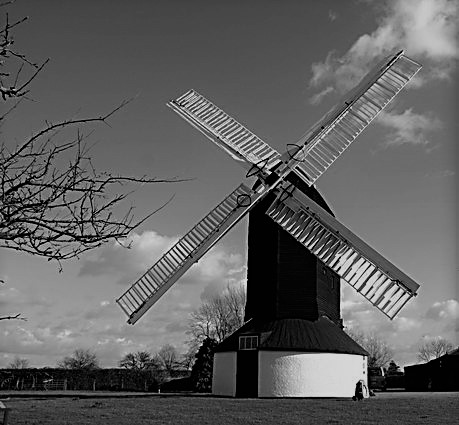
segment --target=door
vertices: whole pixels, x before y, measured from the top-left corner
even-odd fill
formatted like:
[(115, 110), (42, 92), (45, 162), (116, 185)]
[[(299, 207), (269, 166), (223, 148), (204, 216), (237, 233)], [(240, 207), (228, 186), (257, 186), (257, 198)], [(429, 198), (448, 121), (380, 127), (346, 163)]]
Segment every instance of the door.
[(237, 353), (236, 387), (236, 397), (249, 398), (253, 398), (258, 397), (258, 350), (254, 349), (249, 350), (239, 350)]

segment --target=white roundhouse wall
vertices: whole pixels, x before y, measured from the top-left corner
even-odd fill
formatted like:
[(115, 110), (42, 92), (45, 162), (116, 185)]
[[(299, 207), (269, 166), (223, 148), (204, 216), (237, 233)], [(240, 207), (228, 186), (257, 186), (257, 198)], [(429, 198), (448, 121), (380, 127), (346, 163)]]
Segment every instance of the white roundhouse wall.
[(309, 353), (266, 351), (259, 351), (259, 358), (258, 393), (259, 397), (350, 397), (354, 395), (356, 383), (361, 379), (367, 382), (366, 373), (367, 361), (365, 356), (348, 354), (326, 353)]
[[(367, 384), (367, 358), (361, 355), (330, 353), (311, 353), (284, 351), (258, 351), (258, 397), (353, 397), (356, 383), (362, 378)], [(212, 391), (214, 395), (235, 397), (236, 391), (237, 353), (232, 352), (215, 353), (214, 360)]]

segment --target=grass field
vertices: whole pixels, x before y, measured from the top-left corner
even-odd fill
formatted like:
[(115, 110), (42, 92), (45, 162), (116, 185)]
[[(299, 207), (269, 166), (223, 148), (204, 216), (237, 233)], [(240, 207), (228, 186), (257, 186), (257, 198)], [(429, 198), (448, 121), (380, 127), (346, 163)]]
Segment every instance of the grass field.
[(96, 395), (86, 398), (89, 394), (74, 394), (70, 397), (58, 397), (34, 395), (24, 399), (17, 394), (6, 401), (4, 396), (0, 395), (6, 405), (12, 408), (9, 425), (33, 425), (37, 424), (56, 425), (76, 424), (81, 425), (109, 424), (120, 425), (165, 424), (215, 424), (219, 425), (236, 424), (356, 424), (382, 424), (395, 425), (416, 424), (420, 425), (457, 424), (459, 416), (459, 393), (395, 393), (377, 393), (377, 396), (362, 402), (354, 402), (349, 399), (241, 399), (219, 398), (208, 396), (153, 395), (146, 397), (119, 397)]

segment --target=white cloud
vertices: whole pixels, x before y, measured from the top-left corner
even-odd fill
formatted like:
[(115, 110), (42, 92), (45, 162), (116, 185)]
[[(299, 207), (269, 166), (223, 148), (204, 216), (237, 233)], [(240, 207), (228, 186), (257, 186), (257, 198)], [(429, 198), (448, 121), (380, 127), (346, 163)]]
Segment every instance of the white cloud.
[[(107, 274), (119, 276), (118, 282), (125, 285), (131, 282), (150, 267), (177, 241), (179, 237), (172, 237), (161, 235), (153, 231), (147, 231), (140, 234), (133, 234), (127, 242), (132, 246), (128, 250), (117, 244), (104, 247), (97, 255), (85, 260), (79, 274), (82, 276), (93, 275), (97, 276)], [(217, 245), (208, 252), (196, 263), (190, 269), (180, 280), (181, 285), (202, 285), (202, 298), (207, 298), (220, 292), (227, 284), (240, 279), (241, 273), (244, 274), (243, 259), (240, 254), (228, 253), (221, 247)]]
[(429, 173), (426, 174), (426, 177), (437, 178), (445, 178), (454, 177), (456, 174), (455, 170), (445, 169), (443, 170), (439, 170)]
[(425, 134), (441, 128), (442, 124), (440, 120), (430, 115), (426, 115), (415, 113), (411, 108), (406, 110), (402, 113), (398, 113), (394, 111), (387, 112), (383, 111), (378, 115), (377, 120), (378, 123), (392, 130), (385, 138), (385, 143), (386, 147), (394, 145), (399, 145), (406, 144), (427, 146), (430, 143)]
[(361, 35), (344, 55), (338, 56), (335, 51), (329, 52), (324, 62), (319, 62), (312, 65), (312, 76), (310, 80), (310, 87), (318, 88), (332, 86), (342, 93), (348, 90), (356, 84), (377, 60), (398, 50), (404, 49), (408, 55), (412, 56), (424, 63), (423, 77), (418, 79), (416, 84), (410, 86), (418, 86), (430, 79), (442, 79), (449, 78), (455, 67), (455, 61), (459, 56), (459, 50), (457, 42), (457, 0), (388, 0), (383, 9), (378, 1), (378, 10), (383, 10), (384, 15), (380, 19), (379, 25), (372, 33)]
[[(139, 273), (152, 266), (160, 257), (165, 252), (177, 241), (178, 237), (170, 237), (161, 235), (154, 231), (146, 231), (141, 234), (134, 233), (124, 242), (124, 246), (117, 242), (103, 247), (93, 256), (85, 259), (79, 273), (82, 276), (97, 276), (107, 274), (117, 274), (122, 276), (121, 282), (126, 284), (126, 279), (131, 279)], [(125, 246), (131, 246), (127, 249)]]
[[(129, 352), (146, 349), (156, 352), (165, 343), (180, 344), (188, 340), (185, 334), (189, 313), (196, 307), (189, 302), (190, 293), (197, 292), (194, 297), (199, 300), (199, 296), (202, 286), (184, 285), (186, 290), (171, 291), (155, 307), (154, 311), (149, 312), (136, 326), (127, 325), (116, 303), (108, 302), (100, 298), (94, 298), (82, 308), (69, 309), (63, 314), (53, 317), (48, 314), (44, 315), (35, 314), (34, 310), (24, 311), (29, 318), (27, 322), (11, 321), (3, 321), (0, 331), (0, 367), (5, 367), (13, 360), (15, 355), (28, 359), (33, 367), (55, 366), (58, 360), (71, 354), (75, 348), (88, 348), (95, 351), (103, 366), (116, 366), (121, 357)], [(20, 291), (12, 290), (6, 293), (16, 295), (5, 297), (9, 302), (15, 299), (15, 305), (19, 305), (24, 296)], [(180, 351), (186, 350), (179, 346)], [(10, 306), (13, 311), (17, 311)]]
[(457, 321), (459, 318), (459, 301), (452, 299), (448, 300), (435, 302), (427, 311), (425, 317), (432, 320), (451, 321)]
[(402, 38), (403, 43), (411, 54), (423, 56), (430, 58), (438, 62), (459, 57), (459, 52), (456, 38), (457, 34), (457, 20), (458, 4), (456, 0), (398, 0), (393, 3), (393, 15), (388, 18), (388, 24), (397, 29)]
[(327, 95), (335, 90), (333, 87), (329, 86), (327, 86), (327, 87), (318, 93), (314, 95), (309, 99), (309, 103), (313, 105), (320, 103), (323, 98)]
[(329, 10), (328, 14), (329, 20), (333, 22), (334, 21), (338, 18), (338, 14), (332, 10)]
[[(84, 260), (80, 272), (82, 285), (93, 285), (93, 280), (87, 277), (96, 276), (104, 295), (92, 299), (83, 310), (74, 309), (69, 311), (56, 322), (47, 316), (39, 317), (34, 321), (25, 322), (23, 329), (29, 329), (31, 333), (17, 332), (14, 323), (7, 324), (8, 336), (0, 335), (7, 348), (7, 357), (0, 358), (0, 367), (8, 364), (16, 354), (28, 358), (32, 365), (42, 366), (47, 365), (54, 366), (58, 360), (71, 353), (74, 348), (89, 348), (95, 350), (103, 366), (115, 366), (123, 355), (131, 351), (143, 350), (158, 351), (161, 346), (167, 343), (175, 344), (180, 351), (185, 351), (186, 332), (190, 313), (199, 306), (202, 300), (222, 291), (226, 286), (236, 284), (245, 278), (245, 269), (242, 255), (228, 252), (223, 246), (217, 245), (194, 265), (135, 326), (127, 325), (120, 309), (115, 303), (107, 300), (104, 285), (111, 285), (113, 281), (123, 282), (126, 287), (157, 260), (178, 238), (166, 236), (152, 231), (131, 235), (131, 249), (126, 249), (118, 244), (107, 245)], [(14, 295), (12, 289), (9, 293), (8, 303), (13, 296), (19, 300), (25, 296)]]
[(417, 319), (400, 316), (399, 316), (395, 318), (393, 322), (395, 326), (396, 331), (399, 332), (408, 332), (413, 330), (418, 329), (421, 327), (421, 322)]

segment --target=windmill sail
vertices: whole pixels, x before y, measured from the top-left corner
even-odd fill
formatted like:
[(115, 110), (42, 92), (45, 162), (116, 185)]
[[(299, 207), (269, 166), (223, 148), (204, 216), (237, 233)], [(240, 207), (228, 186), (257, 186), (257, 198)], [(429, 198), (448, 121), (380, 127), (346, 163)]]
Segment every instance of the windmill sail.
[(296, 158), (295, 171), (308, 185), (313, 184), (344, 151), (420, 69), (421, 65), (408, 58), (402, 52), (386, 58), (373, 68), (355, 88), (345, 95), (341, 102), (328, 113), (305, 134), (297, 143), (297, 148), (290, 149), (283, 157), (274, 149), (195, 90), (190, 90), (168, 104), (171, 108), (212, 141), (226, 151), (234, 158), (241, 161), (248, 169), (256, 165), (263, 171), (270, 169), (281, 161)]
[(382, 61), (350, 92), (344, 97), (342, 101), (309, 130), (306, 134), (297, 144), (298, 146), (305, 145), (302, 154), (301, 161), (295, 171), (305, 181), (309, 184), (313, 184), (344, 151), (378, 114), (398, 93), (420, 69), (421, 65), (405, 56), (402, 51), (397, 54)]
[(171, 108), (212, 141), (226, 151), (236, 159), (242, 161), (249, 169), (255, 164), (267, 170), (279, 162), (280, 154), (236, 120), (231, 117), (200, 94), (193, 90), (190, 90), (178, 98), (168, 103)]
[(116, 301), (129, 318), (128, 323), (133, 324), (142, 317), (149, 308), (196, 262), (232, 227), (250, 210), (254, 203), (262, 197), (266, 191), (260, 191), (256, 193), (242, 183), (183, 237), (170, 249), (120, 297)]
[(368, 245), (323, 209), (296, 188), (287, 199), (283, 200), (281, 196), (271, 205), (267, 212), (271, 218), (346, 281), (382, 312), (392, 319), (411, 297), (415, 296), (419, 285)]

